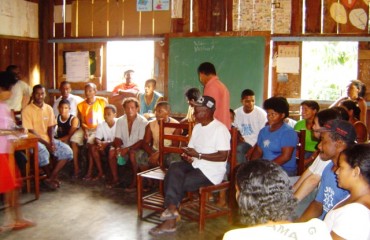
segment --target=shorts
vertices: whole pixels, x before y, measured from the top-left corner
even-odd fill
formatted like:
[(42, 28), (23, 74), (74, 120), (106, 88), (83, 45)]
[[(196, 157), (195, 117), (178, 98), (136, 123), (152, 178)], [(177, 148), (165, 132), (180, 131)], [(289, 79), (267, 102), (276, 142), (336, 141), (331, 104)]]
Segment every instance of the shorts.
[[(80, 146), (84, 145), (84, 130), (81, 128), (80, 128), (71, 136), (70, 141), (71, 142), (77, 143)], [(96, 129), (92, 129), (88, 130), (88, 136), (87, 143), (90, 144), (94, 144), (95, 139)]]
[[(73, 153), (71, 148), (67, 144), (62, 142), (62, 141), (55, 139), (54, 140), (55, 148), (56, 148), (54, 153), (53, 154), (57, 159), (58, 160), (65, 160), (69, 161), (73, 159)], [(41, 167), (45, 166), (49, 164), (50, 154), (48, 150), (45, 145), (39, 142), (38, 143), (38, 150), (39, 166)]]

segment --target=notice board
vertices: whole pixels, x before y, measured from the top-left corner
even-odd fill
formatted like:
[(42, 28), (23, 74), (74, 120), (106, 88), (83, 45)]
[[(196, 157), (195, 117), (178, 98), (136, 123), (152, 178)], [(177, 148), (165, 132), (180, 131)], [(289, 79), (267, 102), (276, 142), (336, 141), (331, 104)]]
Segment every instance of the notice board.
[(197, 70), (198, 66), (203, 62), (210, 62), (214, 64), (216, 69), (217, 74), (222, 82), (228, 87), (230, 94), (230, 108), (235, 109), (241, 105), (240, 100), (241, 93), (245, 88), (250, 88), (255, 92), (256, 98), (256, 105), (262, 106), (263, 97), (264, 79), (265, 37), (256, 36), (250, 37), (203, 37), (169, 38), (169, 60), (168, 99), (171, 105), (172, 113), (176, 114), (187, 112), (188, 105), (184, 95), (186, 90), (193, 87), (198, 87), (203, 93), (203, 87), (199, 81)]

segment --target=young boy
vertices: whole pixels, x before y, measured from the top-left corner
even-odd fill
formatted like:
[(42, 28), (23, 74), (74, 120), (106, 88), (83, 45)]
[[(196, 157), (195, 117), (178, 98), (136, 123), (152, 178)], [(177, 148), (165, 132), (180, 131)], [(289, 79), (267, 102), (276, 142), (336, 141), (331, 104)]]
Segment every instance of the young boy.
[(149, 120), (155, 116), (153, 112), (155, 107), (157, 103), (163, 99), (162, 95), (156, 91), (155, 92), (156, 86), (156, 80), (154, 79), (150, 79), (145, 82), (145, 93), (139, 93), (138, 95), (138, 99), (140, 103), (140, 111), (139, 113)]
[[(78, 148), (77, 144), (82, 147), (84, 141), (86, 141), (89, 147), (94, 144), (96, 128), (97, 128), (98, 124), (104, 121), (104, 108), (108, 103), (106, 99), (102, 97), (95, 96), (97, 89), (95, 83), (87, 83), (85, 86), (85, 93), (86, 99), (82, 102), (77, 105), (78, 112), (78, 116), (81, 122), (81, 128), (71, 137), (71, 142), (76, 143), (71, 146), (73, 146), (74, 158), (74, 172), (76, 178), (79, 174), (78, 157)], [(88, 171), (84, 179), (87, 180), (92, 180), (93, 161), (92, 156), (88, 153), (89, 165)], [(88, 151), (90, 154), (91, 150)]]
[(70, 113), (70, 103), (67, 99), (63, 99), (59, 102), (58, 107), (59, 114), (57, 117), (57, 130), (55, 138), (58, 139), (63, 142), (69, 144), (70, 140), (70, 139), (75, 132), (76, 132), (79, 127), (79, 119)]
[(117, 111), (116, 106), (108, 104), (104, 109), (104, 122), (100, 123), (97, 127), (95, 138), (95, 144), (91, 145), (91, 153), (90, 153), (95, 161), (96, 167), (97, 165), (98, 175), (92, 179), (95, 181), (105, 178), (101, 162), (101, 156), (108, 157), (109, 151), (115, 136), (116, 124), (116, 119), (117, 121), (116, 115)]
[[(159, 120), (163, 118), (165, 122), (175, 123), (179, 122), (177, 120), (170, 117), (170, 105), (167, 101), (158, 102), (155, 108), (155, 113), (156, 119), (150, 122), (146, 127), (143, 144), (143, 148), (147, 156), (138, 159), (138, 163), (140, 167), (142, 167), (147, 168), (149, 164), (149, 166), (158, 166), (159, 162), (158, 163), (159, 157)], [(181, 159), (180, 155), (174, 154), (170, 154), (165, 156), (165, 164), (168, 168), (171, 162), (176, 161)], [(181, 134), (180, 129), (165, 128), (165, 134), (173, 134), (177, 135)], [(168, 141), (164, 143), (167, 146), (178, 146), (180, 142), (174, 142)]]

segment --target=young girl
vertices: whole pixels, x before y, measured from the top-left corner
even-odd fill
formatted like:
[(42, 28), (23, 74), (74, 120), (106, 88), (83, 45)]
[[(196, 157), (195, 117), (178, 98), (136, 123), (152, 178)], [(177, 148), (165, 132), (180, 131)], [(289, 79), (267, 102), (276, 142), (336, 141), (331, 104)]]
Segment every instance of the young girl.
[[(0, 232), (9, 229), (18, 230), (35, 225), (34, 223), (28, 220), (24, 219), (20, 211), (18, 199), (18, 195), (20, 183), (17, 179), (17, 172), (14, 161), (12, 163), (9, 159), (10, 149), (9, 140), (9, 135), (6, 133), (0, 135), (0, 194), (5, 192), (5, 201), (8, 205), (7, 214), (8, 221), (4, 226), (0, 227)], [(14, 74), (7, 72), (0, 72), (0, 130), (9, 130), (14, 126), (14, 122), (11, 116), (10, 111), (7, 105), (4, 101), (8, 99), (11, 95), (10, 91), (12, 87), (17, 81)]]

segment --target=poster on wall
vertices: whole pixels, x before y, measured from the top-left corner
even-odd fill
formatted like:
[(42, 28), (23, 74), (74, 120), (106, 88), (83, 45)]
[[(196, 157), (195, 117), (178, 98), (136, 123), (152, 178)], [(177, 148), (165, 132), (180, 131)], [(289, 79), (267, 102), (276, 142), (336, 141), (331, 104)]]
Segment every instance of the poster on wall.
[(79, 52), (67, 52), (66, 55), (66, 80), (72, 82), (85, 82), (89, 80), (90, 72), (89, 52), (87, 51), (83, 51)]
[(137, 10), (138, 12), (143, 11), (152, 11), (153, 7), (152, 6), (152, 0), (137, 0)]
[(153, 10), (156, 11), (164, 11), (169, 10), (170, 5), (169, 0), (153, 0)]

